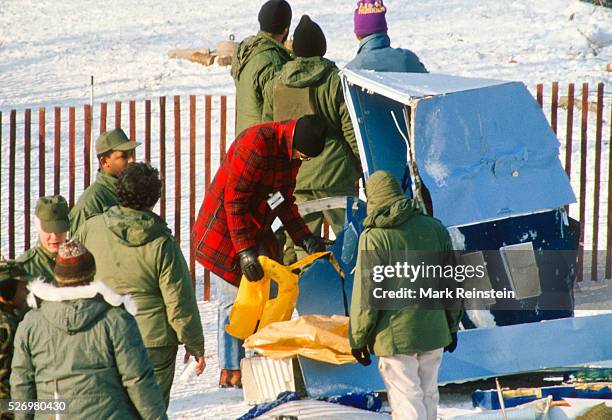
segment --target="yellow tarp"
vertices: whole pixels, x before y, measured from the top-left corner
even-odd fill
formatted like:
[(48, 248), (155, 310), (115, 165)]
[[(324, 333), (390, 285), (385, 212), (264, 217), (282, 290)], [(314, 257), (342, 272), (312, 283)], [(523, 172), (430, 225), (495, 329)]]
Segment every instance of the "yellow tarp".
[[(289, 320), (295, 308), (299, 292), (298, 282), (299, 278), (298, 274), (300, 270), (308, 266), (317, 260), (323, 258), (328, 259), (341, 276), (343, 275), (331, 252), (327, 251), (310, 255), (289, 266), (285, 266), (265, 256), (259, 256), (259, 260), (264, 272), (264, 278), (256, 282), (248, 281), (243, 275), (238, 291), (237, 296), (230, 312), (228, 325), (226, 325), (226, 331), (235, 338), (245, 339), (254, 333), (260, 330), (270, 323)], [(269, 300), (271, 281), (275, 281), (278, 285), (278, 296)]]
[(264, 356), (276, 359), (293, 357), (299, 355), (316, 360), (338, 365), (357, 362), (352, 355), (348, 337), (349, 318), (344, 316), (305, 315), (293, 320), (273, 323), (268, 325), (255, 334), (250, 336), (244, 343), (244, 347), (251, 349)]

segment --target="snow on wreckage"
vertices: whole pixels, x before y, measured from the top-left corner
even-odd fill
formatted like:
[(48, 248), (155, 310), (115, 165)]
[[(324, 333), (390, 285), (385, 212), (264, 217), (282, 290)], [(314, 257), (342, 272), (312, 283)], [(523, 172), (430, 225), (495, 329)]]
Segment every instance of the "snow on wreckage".
[[(536, 250), (534, 258), (547, 258), (558, 256), (556, 251), (563, 250), (557, 277), (548, 284), (550, 273), (539, 273), (543, 293), (537, 302), (530, 302), (533, 308), (541, 310), (548, 291), (565, 291), (569, 296), (573, 283), (571, 259), (577, 247), (577, 223), (568, 218), (563, 206), (575, 202), (574, 194), (558, 159), (558, 142), (537, 105), (522, 83), (426, 74), (378, 74), (346, 71), (345, 76), (345, 90), (353, 106), (351, 110), (357, 129), (366, 175), (378, 170), (387, 170), (393, 173), (409, 194), (422, 203), (424, 208), (450, 228), (462, 251), (471, 252), (496, 251), (493, 256), (502, 257), (507, 247), (522, 244), (525, 251)], [(539, 318), (525, 319), (525, 311), (496, 314), (496, 323), (500, 325), (571, 315), (573, 304), (568, 295), (568, 301)], [(489, 277), (500, 286), (518, 279), (507, 275), (503, 261), (486, 261)], [(366, 93), (364, 88), (376, 93)]]
[[(457, 351), (444, 354), (438, 380), (440, 384), (466, 381), (612, 359), (612, 350), (599, 337), (612, 335), (611, 315), (573, 318), (573, 286), (575, 281), (579, 225), (565, 213), (564, 206), (575, 202), (575, 197), (558, 157), (558, 142), (537, 104), (522, 83), (429, 74), (380, 73), (344, 70), (342, 75), (345, 94), (355, 129), (365, 177), (379, 170), (389, 171), (401, 182), (406, 194), (416, 199), (449, 229), (455, 246), (465, 258), (483, 261), (487, 269), (487, 282), (493, 290), (508, 288), (516, 292), (516, 299), (496, 299), (486, 305), (498, 328), (476, 328), (479, 320), (464, 316)], [(374, 363), (366, 368), (354, 365), (333, 366), (298, 357), (308, 396), (319, 397), (342, 393), (385, 389)], [(352, 278), (350, 274), (334, 288), (329, 286), (334, 273), (324, 261), (319, 261), (303, 274), (300, 283), (301, 292), (297, 307), (299, 314), (345, 314), (352, 290)], [(356, 243), (364, 210), (353, 212), (349, 201), (346, 226), (332, 249), (345, 273), (351, 273), (355, 267)]]

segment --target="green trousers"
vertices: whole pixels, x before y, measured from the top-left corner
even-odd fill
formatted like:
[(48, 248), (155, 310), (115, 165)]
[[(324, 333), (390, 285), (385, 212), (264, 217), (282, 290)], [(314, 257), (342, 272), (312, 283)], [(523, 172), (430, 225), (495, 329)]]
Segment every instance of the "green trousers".
[(155, 377), (164, 398), (167, 409), (168, 408), (170, 397), (170, 393), (174, 377), (176, 358), (178, 350), (178, 346), (167, 346), (161, 347), (147, 348), (147, 349), (152, 366), (153, 365)]
[[(323, 220), (327, 221), (335, 235), (339, 234), (344, 225), (346, 209), (342, 208), (338, 208), (309, 214), (304, 217), (304, 221), (310, 230), (314, 235), (322, 236), (322, 230)], [(286, 232), (286, 240), (283, 255), (283, 263), (287, 265), (291, 264), (307, 256), (307, 253), (300, 247), (295, 245), (289, 235)], [(358, 195), (357, 191), (341, 194), (331, 194), (325, 191), (311, 190), (313, 191), (303, 191), (294, 194), (296, 199), (296, 203), (300, 203), (329, 197), (347, 195)]]

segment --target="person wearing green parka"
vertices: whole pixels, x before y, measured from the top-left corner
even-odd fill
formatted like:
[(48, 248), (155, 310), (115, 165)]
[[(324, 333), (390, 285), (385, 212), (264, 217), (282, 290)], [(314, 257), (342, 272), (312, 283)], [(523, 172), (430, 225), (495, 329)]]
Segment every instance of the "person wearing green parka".
[[(358, 181), (362, 172), (356, 138), (348, 110), (345, 102), (338, 68), (333, 62), (323, 57), (327, 49), (326, 38), (320, 26), (311, 20), (308, 15), (303, 15), (295, 30), (293, 40), (293, 48), (296, 59), (285, 64), (277, 76), (264, 87), (263, 121), (280, 121), (299, 117), (310, 114), (316, 114), (323, 118), (327, 126), (327, 135), (323, 152), (320, 156), (303, 163), (300, 168), (296, 183), (295, 196), (298, 203), (334, 196), (358, 196)], [(322, 220), (326, 219), (337, 236), (343, 228), (345, 213), (345, 209), (332, 209), (307, 215), (303, 218), (314, 235), (321, 235)], [(294, 263), (296, 258), (291, 240), (287, 238), (285, 249), (285, 264)], [(307, 254), (299, 248), (297, 258), (302, 258)]]
[[(67, 402), (66, 411), (58, 414), (64, 419), (125, 419), (130, 418), (167, 419), (163, 398), (133, 316), (137, 308), (130, 297), (117, 294), (101, 281), (95, 279), (95, 262), (93, 256), (77, 241), (70, 241), (60, 246), (55, 271), (55, 286), (38, 279), (29, 283), (28, 303), (32, 307), (18, 327), (15, 339), (10, 385), (12, 400), (62, 400)], [(16, 413), (16, 418), (49, 418), (49, 414)]]
[[(366, 180), (367, 215), (363, 223), (364, 230), (360, 237), (350, 310), (349, 339), (353, 353), (358, 362), (365, 365), (370, 364), (370, 351), (378, 356), (380, 371), (386, 386), (394, 419), (436, 419), (438, 398), (437, 378), (443, 350), (453, 352), (457, 344), (457, 333), (462, 312), (460, 302), (444, 302), (436, 310), (429, 305), (417, 307), (382, 309), (369, 298), (379, 285), (368, 273), (373, 266), (394, 266), (393, 253), (403, 252), (405, 256), (426, 253), (434, 256), (427, 260), (429, 265), (445, 267), (454, 265), (453, 247), (447, 229), (437, 219), (422, 214), (415, 201), (406, 197), (399, 184), (390, 172), (377, 171)], [(396, 287), (411, 287), (411, 278), (402, 278)], [(449, 283), (453, 288), (456, 282), (452, 278)]]
[(203, 330), (187, 264), (180, 248), (165, 222), (152, 211), (160, 196), (161, 184), (158, 170), (145, 163), (132, 163), (124, 170), (118, 179), (117, 190), (119, 204), (108, 209), (102, 214), (87, 220), (77, 233), (77, 238), (94, 254), (98, 267), (98, 277), (107, 283), (115, 292), (132, 296), (138, 308), (135, 318), (155, 371), (156, 376), (167, 405), (174, 376), (176, 354), (180, 343), (185, 345), (186, 352), (185, 363), (193, 355), (197, 362), (196, 373), (201, 374), (205, 367)]
[(64, 197), (60, 195), (42, 197), (37, 201), (35, 209), (35, 221), (39, 239), (37, 244), (21, 255), (17, 259), (27, 273), (34, 277), (44, 277), (47, 282), (54, 283), (54, 270), (57, 253), (61, 244), (65, 242), (67, 237), (70, 226), (68, 205)]
[(262, 5), (258, 15), (260, 30), (257, 35), (246, 38), (239, 45), (232, 59), (231, 75), (235, 82), (236, 89), (237, 107), (236, 135), (253, 125), (262, 123), (263, 91), (265, 84), (272, 79), (287, 61), (291, 60), (291, 52), (282, 44), (287, 38), (291, 22), (292, 14), (290, 5), (284, 0), (269, 0)]
[(88, 219), (103, 212), (107, 208), (117, 204), (117, 197), (116, 188), (118, 175), (126, 168), (128, 164), (134, 161), (134, 150), (140, 143), (131, 141), (120, 127), (102, 133), (96, 141), (96, 153), (99, 164), (99, 168), (95, 182), (86, 189), (70, 212), (70, 236), (74, 237), (79, 227)]

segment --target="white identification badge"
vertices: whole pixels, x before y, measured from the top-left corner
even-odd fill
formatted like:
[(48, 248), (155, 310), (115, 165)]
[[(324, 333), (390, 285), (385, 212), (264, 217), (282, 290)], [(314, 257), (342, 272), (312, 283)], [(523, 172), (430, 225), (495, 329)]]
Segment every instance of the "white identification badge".
[(284, 202), (284, 198), (280, 192), (277, 192), (270, 196), (270, 197), (267, 201), (268, 204), (271, 209), (274, 210)]
[(278, 217), (276, 217), (273, 222), (271, 226), (271, 228), (273, 232), (277, 232), (279, 228), (283, 226), (283, 225), (281, 221)]

